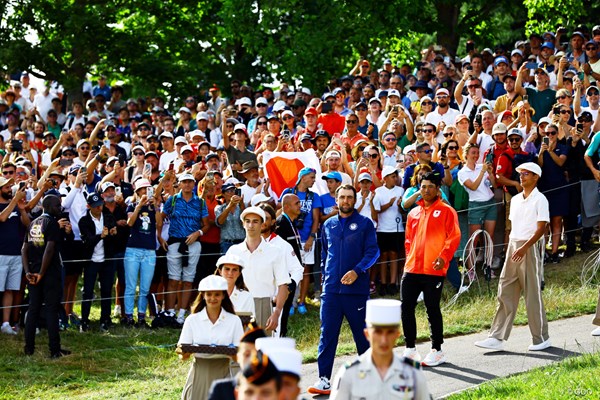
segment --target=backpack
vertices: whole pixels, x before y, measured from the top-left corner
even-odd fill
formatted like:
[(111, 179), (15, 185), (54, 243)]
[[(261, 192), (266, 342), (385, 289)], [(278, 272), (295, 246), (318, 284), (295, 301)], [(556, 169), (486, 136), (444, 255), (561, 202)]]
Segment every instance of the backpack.
[[(528, 162), (533, 162), (537, 164), (537, 161), (534, 155), (529, 153), (525, 154), (516, 154), (514, 158), (505, 152), (500, 155), (507, 157), (511, 163), (512, 167), (512, 173), (509, 179), (519, 181), (519, 174), (516, 170), (517, 167), (522, 164)], [(507, 192), (513, 196), (519, 193), (517, 188), (513, 186), (506, 186)]]
[[(449, 188), (450, 195), (450, 199), (451, 203), (456, 211), (460, 211), (468, 209), (469, 197), (467, 192), (464, 187), (460, 183), (456, 177)], [(458, 168), (461, 169), (464, 164), (460, 163)]]

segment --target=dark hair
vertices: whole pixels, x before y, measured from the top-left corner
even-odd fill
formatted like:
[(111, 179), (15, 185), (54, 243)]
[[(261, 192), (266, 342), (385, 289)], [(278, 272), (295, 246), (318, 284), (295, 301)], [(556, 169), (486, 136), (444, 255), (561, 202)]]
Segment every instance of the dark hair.
[[(242, 267), (240, 267), (240, 274), (236, 280), (235, 285), (236, 288), (241, 291), (249, 291), (249, 290), (245, 284), (243, 277), (242, 271)], [(218, 267), (217, 267), (214, 273), (214, 275), (223, 276), (221, 275), (222, 265)]]
[(483, 62), (484, 58), (483, 60), (483, 55), (479, 53), (478, 53), (471, 55), (471, 62), (472, 62), (474, 58), (478, 58), (479, 59)]
[(436, 125), (430, 122), (426, 122), (422, 125), (425, 126), (431, 126), (433, 129), (435, 134), (436, 132), (437, 134), (437, 129)]
[(356, 188), (353, 186), (349, 184), (343, 184), (336, 189), (335, 196), (337, 200), (338, 195), (341, 190), (350, 190), (353, 192), (354, 196), (355, 200), (356, 199), (357, 193)]
[(448, 147), (450, 143), (456, 143), (460, 148), (460, 145), (456, 139), (449, 139), (441, 145), (441, 154), (446, 154), (447, 150)]
[(262, 202), (264, 203), (261, 203), (257, 206), (260, 208), (267, 213), (268, 213), (273, 221), (276, 220), (276, 212), (272, 206), (270, 204), (266, 203)]
[[(200, 291), (191, 307), (191, 313), (194, 314), (199, 312), (203, 310), (206, 306), (206, 302), (204, 298), (204, 292)], [(221, 308), (226, 311), (232, 314), (235, 314), (234, 306), (233, 305), (226, 290), (221, 292), (225, 295), (221, 303)]]
[(425, 181), (426, 180), (432, 182), (435, 186), (439, 188), (441, 185), (441, 177), (439, 173), (433, 172), (429, 172), (425, 174), (421, 180), (421, 181)]

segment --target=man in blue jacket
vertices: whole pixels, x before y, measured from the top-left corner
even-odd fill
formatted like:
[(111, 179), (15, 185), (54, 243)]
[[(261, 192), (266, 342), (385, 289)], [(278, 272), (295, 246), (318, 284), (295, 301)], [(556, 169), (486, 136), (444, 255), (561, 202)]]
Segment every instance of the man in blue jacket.
[(350, 185), (342, 185), (336, 191), (336, 201), (339, 211), (337, 215), (328, 219), (323, 225), (321, 270), (322, 274), (322, 289), (320, 314), (321, 324), (321, 331), (318, 349), (318, 358), (319, 380), (307, 390), (313, 394), (330, 394), (330, 381), (342, 320), (346, 318), (352, 331), (359, 356), (369, 348), (369, 344), (363, 332), (365, 327), (366, 302), (369, 297), (369, 268), (374, 265), (380, 255), (377, 242), (375, 229), (371, 220), (360, 215), (354, 208), (356, 200), (356, 189)]

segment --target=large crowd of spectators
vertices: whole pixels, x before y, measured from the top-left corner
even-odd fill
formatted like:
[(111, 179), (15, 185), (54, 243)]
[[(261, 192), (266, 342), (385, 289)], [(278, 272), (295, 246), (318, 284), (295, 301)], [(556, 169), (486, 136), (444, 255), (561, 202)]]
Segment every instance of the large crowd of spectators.
[[(100, 329), (110, 329), (113, 307), (122, 324), (135, 325), (133, 298), (139, 285), (137, 325), (146, 327), (147, 297), (156, 316), (163, 309), (182, 326), (197, 282), (214, 273), (219, 256), (246, 238), (240, 217), (245, 208), (266, 203), (281, 211), (281, 198), (272, 189), (263, 164), (267, 152), (315, 152), (321, 170), (302, 170), (286, 193), (296, 194), (301, 202), (296, 224), (304, 272), (289, 313), (306, 313), (305, 299), (319, 293), (319, 226), (338, 212), (333, 195), (341, 184), (353, 184), (358, 192), (356, 209), (375, 224), (381, 257), (370, 273), (372, 295), (397, 295), (404, 259), (404, 218), (420, 199), (420, 178), (430, 170), (442, 176), (444, 199), (460, 213), (463, 242), (481, 227), (496, 239), (494, 266), (501, 266), (504, 238), (510, 229), (507, 207), (512, 196), (522, 190), (514, 167), (532, 160), (543, 168), (539, 187), (549, 200), (551, 221), (547, 262), (558, 262), (579, 250), (589, 251), (593, 229), (600, 220), (598, 192), (600, 141), (599, 129), (600, 25), (589, 31), (582, 26), (568, 35), (562, 28), (555, 33), (534, 34), (510, 47), (476, 49), (474, 42), (467, 42), (467, 55), (460, 58), (435, 45), (422, 51), (422, 60), (414, 65), (359, 60), (348, 75), (332, 80), (324, 88), (289, 87), (256, 89), (232, 79), (227, 99), (216, 85), (199, 94), (190, 93), (181, 104), (165, 105), (164, 98), (123, 98), (124, 88), (110, 85), (102, 75), (95, 86), (84, 86), (84, 100), (67, 101), (59, 85), (34, 88), (26, 71), (10, 82), (0, 101), (0, 272), (4, 334), (16, 334), (20, 321), (18, 305), (23, 303), (25, 287), (20, 257), (24, 233), (30, 221), (42, 212), (40, 200), (50, 191), (62, 197), (61, 227), (66, 232), (61, 254), (64, 264), (62, 329), (76, 324), (82, 332), (90, 329), (90, 306), (97, 280), (102, 284)], [(77, 283), (84, 273), (81, 312), (76, 314)], [(455, 264), (447, 277), (457, 290), (460, 285), (460, 276)], [(567, 250), (558, 252), (563, 239)]]

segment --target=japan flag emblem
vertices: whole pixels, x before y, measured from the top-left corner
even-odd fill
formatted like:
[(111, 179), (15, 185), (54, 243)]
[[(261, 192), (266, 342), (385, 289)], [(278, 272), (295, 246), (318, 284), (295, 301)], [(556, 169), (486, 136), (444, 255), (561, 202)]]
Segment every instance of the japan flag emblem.
[(441, 212), (440, 210), (435, 210), (433, 213), (433, 217), (436, 218), (440, 216)]

